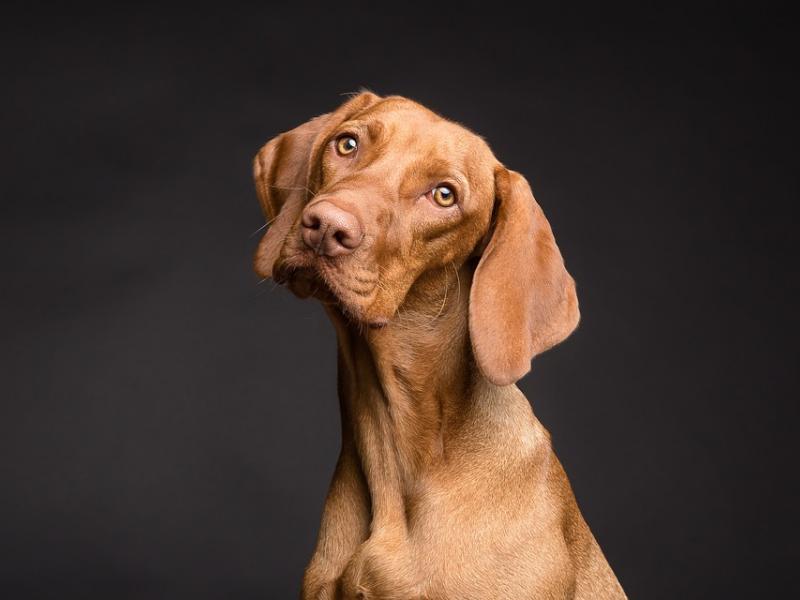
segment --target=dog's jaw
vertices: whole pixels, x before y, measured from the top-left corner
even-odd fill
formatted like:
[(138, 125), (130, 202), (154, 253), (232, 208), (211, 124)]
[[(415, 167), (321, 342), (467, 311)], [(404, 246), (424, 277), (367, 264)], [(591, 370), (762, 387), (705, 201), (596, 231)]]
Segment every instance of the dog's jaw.
[(349, 273), (336, 262), (304, 249), (293, 250), (288, 243), (273, 269), (273, 278), (275, 282), (288, 288), (293, 294), (302, 299), (313, 297), (328, 306), (334, 306), (349, 321), (357, 325), (371, 329), (381, 329), (389, 323), (391, 316), (376, 314), (371, 309), (375, 305), (380, 289), (377, 270), (360, 269), (360, 275)]

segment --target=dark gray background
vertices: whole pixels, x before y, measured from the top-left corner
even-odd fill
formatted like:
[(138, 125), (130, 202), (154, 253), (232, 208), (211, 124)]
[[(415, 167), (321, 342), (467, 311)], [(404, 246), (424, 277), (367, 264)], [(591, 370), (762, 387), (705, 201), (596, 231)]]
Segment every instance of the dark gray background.
[(258, 5), (114, 10), (11, 6), (2, 20), (2, 245), (3, 253), (0, 435), (0, 594), (6, 598), (293, 598), (315, 538), (322, 502), (338, 449), (334, 337), (321, 309), (269, 284), (259, 285), (249, 266), (262, 220), (250, 179), (250, 158), (265, 140), (335, 106), (358, 87), (410, 96), (485, 135), (503, 162), (529, 176), (578, 285), (584, 321), (570, 340), (538, 360), (521, 386), (553, 438), (586, 517), (631, 598), (715, 598), (789, 596), (796, 586), (796, 337), (797, 267), (787, 259), (796, 242), (797, 161), (794, 27), (787, 15), (762, 7), (634, 9), (528, 6), (528, 12), (511, 12), (495, 3), (438, 10), (423, 6), (389, 10), (330, 3), (325, 7)]

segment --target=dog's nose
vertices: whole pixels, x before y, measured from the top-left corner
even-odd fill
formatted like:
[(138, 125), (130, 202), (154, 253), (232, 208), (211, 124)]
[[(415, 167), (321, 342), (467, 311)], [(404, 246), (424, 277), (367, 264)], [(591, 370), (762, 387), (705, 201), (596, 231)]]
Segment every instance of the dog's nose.
[(340, 256), (353, 252), (361, 243), (363, 236), (362, 228), (356, 216), (327, 201), (321, 201), (315, 203), (304, 210), (301, 221), (302, 225), (302, 236), (305, 244), (317, 253), (330, 257)]

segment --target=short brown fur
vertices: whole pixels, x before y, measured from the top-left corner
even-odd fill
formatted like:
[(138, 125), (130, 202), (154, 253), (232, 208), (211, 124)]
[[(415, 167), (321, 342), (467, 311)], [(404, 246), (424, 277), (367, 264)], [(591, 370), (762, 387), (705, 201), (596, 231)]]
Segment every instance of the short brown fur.
[[(338, 108), (270, 141), (256, 156), (254, 172), (259, 197), (270, 226), (256, 253), (255, 269), (263, 277), (272, 277), (302, 297), (315, 296), (324, 303), (338, 336), (342, 448), (325, 505), (317, 545), (303, 580), (302, 599), (401, 600), (577, 598), (618, 599), (626, 597), (579, 511), (566, 476), (551, 447), (549, 434), (532, 414), (529, 403), (514, 383), (529, 371), (531, 358), (567, 337), (578, 324), (579, 315), (574, 283), (566, 270), (549, 225), (523, 176), (504, 168), (481, 138), (404, 97), (381, 98), (365, 91)], [(303, 218), (323, 203), (347, 217), (361, 237), (342, 256), (327, 256), (303, 241)], [(432, 201), (431, 190), (444, 182), (456, 192), (457, 204), (445, 208)], [(335, 142), (343, 133), (358, 139), (358, 150), (347, 157), (336, 152)]]

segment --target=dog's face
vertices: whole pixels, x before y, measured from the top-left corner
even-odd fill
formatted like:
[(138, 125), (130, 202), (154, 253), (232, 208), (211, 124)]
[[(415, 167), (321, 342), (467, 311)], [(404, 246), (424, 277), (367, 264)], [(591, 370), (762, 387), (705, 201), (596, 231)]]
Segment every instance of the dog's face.
[(386, 324), (398, 310), (415, 281), (426, 271), (452, 264), (456, 269), (471, 252), (488, 227), (494, 201), (494, 168), (497, 162), (486, 144), (478, 136), (407, 99), (389, 98), (352, 113), (328, 127), (309, 161), (309, 186), (314, 194), (292, 222), (271, 272), (274, 278), (300, 294), (333, 295), (348, 316), (372, 327)]
[[(285, 284), (301, 297), (312, 295), (336, 304), (351, 320), (374, 327), (386, 326), (426, 274), (445, 268), (459, 269), (467, 258), (486, 249), (474, 276), (470, 299), (470, 331), (476, 356), (490, 380), (507, 384), (528, 371), (531, 355), (563, 338), (577, 324), (577, 310), (571, 278), (566, 273), (549, 227), (522, 177), (503, 168), (481, 137), (409, 100), (363, 93), (338, 108), (270, 141), (255, 158), (255, 180), (264, 211), (271, 224), (257, 251), (255, 265), (257, 273)], [(536, 323), (535, 315), (557, 309), (567, 316)], [(520, 286), (545, 286), (538, 295), (513, 293)], [(489, 349), (500, 343), (499, 334), (511, 345), (499, 353)], [(526, 330), (523, 336), (502, 327)]]

